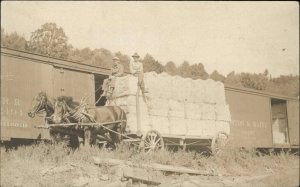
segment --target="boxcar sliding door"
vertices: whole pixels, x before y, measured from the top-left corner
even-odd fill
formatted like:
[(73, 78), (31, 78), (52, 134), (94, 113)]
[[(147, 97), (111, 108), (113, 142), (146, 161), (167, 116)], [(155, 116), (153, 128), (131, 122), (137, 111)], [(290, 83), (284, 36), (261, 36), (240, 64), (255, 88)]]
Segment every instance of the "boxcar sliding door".
[(88, 73), (72, 70), (54, 67), (54, 83), (53, 81), (54, 88), (54, 97), (63, 96), (72, 96), (75, 101), (80, 102), (82, 98), (87, 97), (88, 97), (87, 103), (88, 102), (90, 106), (95, 106), (95, 90), (94, 75), (90, 73)]

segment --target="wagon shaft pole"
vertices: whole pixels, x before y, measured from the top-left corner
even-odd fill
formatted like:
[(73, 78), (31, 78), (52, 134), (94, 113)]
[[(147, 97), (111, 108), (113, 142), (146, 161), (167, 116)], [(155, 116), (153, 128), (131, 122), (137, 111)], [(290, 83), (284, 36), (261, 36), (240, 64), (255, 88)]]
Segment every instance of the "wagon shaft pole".
[(137, 122), (137, 135), (141, 135), (141, 119), (140, 112), (139, 97), (140, 88), (138, 85), (137, 89), (136, 98), (136, 106)]

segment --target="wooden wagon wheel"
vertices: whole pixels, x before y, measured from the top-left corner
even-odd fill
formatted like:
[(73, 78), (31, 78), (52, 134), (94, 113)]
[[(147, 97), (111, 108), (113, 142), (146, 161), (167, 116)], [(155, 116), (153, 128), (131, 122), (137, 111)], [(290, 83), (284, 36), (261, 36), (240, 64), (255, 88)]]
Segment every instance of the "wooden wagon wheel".
[(213, 155), (217, 154), (218, 153), (223, 149), (224, 149), (226, 145), (228, 142), (228, 135), (226, 133), (222, 132), (220, 132), (217, 136), (212, 139), (211, 150)]
[(164, 150), (164, 144), (163, 137), (155, 130), (151, 130), (149, 131), (143, 135), (143, 136), (140, 143), (140, 149), (148, 153), (152, 151), (157, 150), (159, 149)]

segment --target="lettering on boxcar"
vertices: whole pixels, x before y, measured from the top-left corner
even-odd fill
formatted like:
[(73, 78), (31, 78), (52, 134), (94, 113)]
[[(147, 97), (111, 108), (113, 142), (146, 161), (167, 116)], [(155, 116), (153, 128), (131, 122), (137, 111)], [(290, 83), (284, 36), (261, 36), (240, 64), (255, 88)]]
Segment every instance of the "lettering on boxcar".
[(231, 122), (231, 126), (236, 127), (244, 127), (253, 128), (251, 127), (258, 128), (265, 128), (266, 130), (267, 126), (267, 122), (261, 121), (255, 121), (239, 120), (232, 120)]
[(19, 98), (15, 98), (14, 101), (14, 106), (20, 106), (20, 99)]
[(1, 126), (4, 127), (12, 127), (27, 128), (28, 126), (28, 124), (23, 120), (19, 118), (23, 118), (25, 113), (23, 110), (21, 103), (22, 103), (20, 99), (18, 98), (1, 97)]
[(1, 118), (1, 127), (12, 127), (27, 128), (28, 126), (28, 124), (26, 122), (10, 121), (4, 119), (2, 120)]
[(14, 75), (10, 74), (4, 74), (6, 75), (1, 75), (1, 80), (8, 81), (14, 80)]
[(24, 115), (24, 111), (22, 109), (16, 108), (5, 107), (1, 107), (1, 118), (10, 117), (23, 117)]
[(1, 97), (1, 105), (9, 105), (9, 98), (5, 97)]

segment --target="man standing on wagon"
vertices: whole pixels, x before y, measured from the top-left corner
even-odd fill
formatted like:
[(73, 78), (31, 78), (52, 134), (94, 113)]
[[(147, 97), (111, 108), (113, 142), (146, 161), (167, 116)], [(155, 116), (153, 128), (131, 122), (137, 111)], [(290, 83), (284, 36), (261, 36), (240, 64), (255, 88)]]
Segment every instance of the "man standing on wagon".
[(143, 94), (148, 92), (145, 88), (144, 82), (143, 78), (144, 80), (143, 64), (139, 61), (139, 57), (141, 57), (136, 53), (135, 52), (132, 56), (134, 60), (132, 61), (130, 61), (130, 65), (129, 66), (131, 74), (132, 74), (137, 77), (138, 77), (138, 85), (142, 91)]

